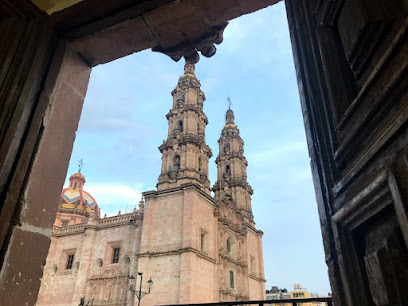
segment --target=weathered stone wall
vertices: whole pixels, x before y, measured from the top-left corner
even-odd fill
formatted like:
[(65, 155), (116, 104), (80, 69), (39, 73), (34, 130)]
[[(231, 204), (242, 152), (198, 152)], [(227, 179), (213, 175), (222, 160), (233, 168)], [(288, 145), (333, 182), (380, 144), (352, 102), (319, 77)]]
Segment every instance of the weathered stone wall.
[[(71, 305), (77, 279), (78, 269), (66, 269), (66, 261), (67, 259), (64, 251), (71, 251), (75, 254), (74, 263), (79, 262), (81, 270), (82, 269), (81, 260), (82, 248), (85, 237), (83, 233), (71, 235), (59, 237), (52, 236), (49, 252), (47, 257), (40, 289), (38, 296), (37, 305), (51, 305), (57, 301), (63, 304)], [(86, 263), (82, 262), (85, 267)]]
[(165, 194), (152, 198), (146, 196), (141, 244), (140, 252), (141, 254), (148, 253), (161, 253), (179, 250), (182, 246), (184, 202), (184, 195), (181, 189), (174, 192), (169, 191)]
[[(191, 303), (196, 302), (214, 302), (218, 301), (218, 292), (219, 276), (217, 272), (219, 268), (217, 264), (218, 230), (217, 221), (214, 215), (214, 202), (202, 193), (197, 191), (196, 187), (192, 187), (185, 190), (185, 201), (186, 205), (184, 218), (185, 222), (184, 233), (185, 238), (183, 244), (193, 250), (182, 255), (182, 269), (184, 266), (185, 274), (181, 276), (191, 281), (183, 281), (180, 294), (180, 303), (185, 302)], [(204, 250), (201, 250), (201, 235), (202, 231), (206, 231)]]
[[(142, 236), (141, 252), (139, 262), (139, 268), (149, 277), (156, 279), (154, 293), (146, 297), (144, 301), (144, 305), (151, 305), (167, 303), (188, 303), (196, 301), (217, 301), (218, 295), (216, 265), (215, 255), (216, 251), (216, 232), (213, 202), (195, 186), (190, 186), (173, 191), (161, 192), (157, 194), (145, 193), (146, 202)], [(201, 251), (201, 233), (203, 229), (207, 235), (207, 251)], [(197, 296), (197, 292), (203, 293)]]
[[(127, 299), (129, 284), (129, 277), (137, 266), (134, 255), (139, 250), (141, 231), (141, 219), (132, 218), (132, 224), (127, 224), (130, 214), (98, 220), (91, 220), (86, 224), (63, 227), (59, 231), (55, 228), (51, 241), (51, 245), (44, 269), (44, 275), (38, 297), (37, 305), (55, 305), (56, 302), (68, 305), (78, 305), (80, 298), (84, 297), (88, 300), (95, 299), (95, 303), (99, 301), (108, 302), (116, 302)], [(113, 247), (120, 247), (120, 256), (119, 263), (112, 263)], [(74, 263), (72, 269), (66, 269), (67, 254), (74, 254)], [(64, 229), (72, 232), (63, 232)]]
[[(247, 241), (247, 257), (249, 280), (249, 295), (251, 300), (260, 300), (265, 299), (265, 287), (264, 274), (263, 259), (262, 242), (262, 238), (261, 234), (255, 234), (252, 230), (248, 230), (246, 237)], [(255, 262), (251, 264), (251, 257)]]

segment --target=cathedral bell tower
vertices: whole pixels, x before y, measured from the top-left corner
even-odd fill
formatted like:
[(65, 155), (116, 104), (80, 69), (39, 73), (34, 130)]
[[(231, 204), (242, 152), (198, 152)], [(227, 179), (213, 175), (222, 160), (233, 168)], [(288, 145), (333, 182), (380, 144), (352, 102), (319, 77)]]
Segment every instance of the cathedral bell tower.
[(203, 103), (205, 99), (205, 95), (200, 88), (201, 84), (194, 74), (195, 67), (194, 64), (186, 62), (184, 69), (184, 75), (181, 76), (176, 87), (172, 92), (173, 102), (173, 107), (166, 116), (169, 123), (167, 140), (158, 148), (162, 154), (162, 166), (157, 187), (158, 191), (193, 183), (200, 187), (205, 193), (210, 194), (208, 174), (208, 167), (209, 159), (212, 155), (211, 149), (205, 144), (205, 129), (208, 122), (207, 118), (203, 111)]
[(226, 113), (226, 123), (221, 133), (221, 136), (218, 141), (219, 145), (219, 154), (215, 161), (217, 165), (217, 180), (214, 185), (213, 189), (216, 201), (224, 200), (228, 199), (233, 201), (238, 209), (246, 216), (251, 223), (253, 223), (253, 219), (251, 203), (251, 195), (253, 194), (253, 190), (247, 181), (247, 174), (246, 170), (248, 163), (243, 154), (244, 152), (244, 142), (240, 136), (239, 130), (235, 124), (234, 119), (234, 112), (229, 108)]
[(204, 94), (200, 88), (201, 84), (194, 74), (194, 65), (187, 62), (184, 68), (184, 74), (179, 78), (177, 86), (172, 92), (172, 107), (167, 116), (169, 126), (167, 138), (159, 148), (162, 155), (162, 166), (156, 190), (143, 192), (145, 202), (140, 249), (138, 255), (138, 270), (155, 281), (155, 292), (144, 297), (144, 305), (215, 302), (219, 301), (219, 271), (217, 263), (218, 252), (217, 247), (218, 230), (214, 200), (211, 196), (208, 175), (208, 167), (209, 159), (212, 155), (210, 148), (205, 144), (205, 130), (208, 120), (203, 111)]

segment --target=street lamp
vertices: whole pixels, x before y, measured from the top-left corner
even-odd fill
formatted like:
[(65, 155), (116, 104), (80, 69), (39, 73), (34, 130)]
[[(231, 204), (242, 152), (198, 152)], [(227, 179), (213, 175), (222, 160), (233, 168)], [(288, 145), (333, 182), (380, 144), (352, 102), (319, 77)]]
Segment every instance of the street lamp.
[(148, 292), (143, 292), (142, 289), (142, 285), (143, 273), (141, 272), (136, 273), (139, 275), (140, 275), (140, 280), (139, 291), (136, 291), (135, 288), (135, 283), (136, 279), (133, 275), (133, 274), (129, 277), (130, 283), (130, 285), (129, 290), (137, 297), (138, 301), (138, 306), (140, 306), (140, 302), (143, 296), (147, 295), (145, 294), (150, 294), (151, 292), (153, 282), (150, 277), (150, 279), (147, 283)]

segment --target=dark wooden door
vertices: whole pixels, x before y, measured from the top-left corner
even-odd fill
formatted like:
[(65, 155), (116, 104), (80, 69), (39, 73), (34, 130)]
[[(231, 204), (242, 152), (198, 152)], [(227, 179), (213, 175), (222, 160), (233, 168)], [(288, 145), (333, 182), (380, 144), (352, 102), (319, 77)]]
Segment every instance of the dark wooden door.
[(337, 0), (287, 0), (286, 5), (306, 131), (329, 275), (336, 305), (408, 305), (408, 119), (408, 2), (403, 0)]

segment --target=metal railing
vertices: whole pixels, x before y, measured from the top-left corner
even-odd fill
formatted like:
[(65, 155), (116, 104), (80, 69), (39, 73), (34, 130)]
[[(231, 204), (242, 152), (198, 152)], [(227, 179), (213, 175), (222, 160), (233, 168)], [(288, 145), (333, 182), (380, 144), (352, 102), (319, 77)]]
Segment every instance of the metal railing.
[(288, 304), (294, 306), (300, 306), (304, 303), (308, 303), (321, 302), (327, 303), (328, 306), (333, 306), (332, 297), (320, 297), (318, 298), (308, 298), (286, 299), (265, 300), (251, 301), (234, 301), (230, 302), (208, 303), (186, 304), (177, 304), (161, 305), (164, 306), (207, 306), (238, 305), (257, 305), (261, 306), (275, 304), (284, 304), (282, 305)]

